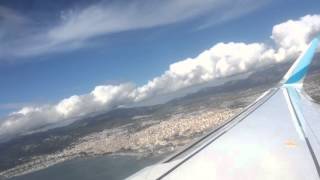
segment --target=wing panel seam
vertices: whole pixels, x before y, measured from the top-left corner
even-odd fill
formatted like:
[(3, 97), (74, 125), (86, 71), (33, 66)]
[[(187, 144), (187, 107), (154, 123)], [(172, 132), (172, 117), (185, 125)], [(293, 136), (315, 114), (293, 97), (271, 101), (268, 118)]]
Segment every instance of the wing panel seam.
[(288, 88), (285, 88), (285, 89), (287, 92), (289, 96), (289, 101), (290, 105), (292, 108), (295, 115), (295, 116), (300, 128), (303, 135), (308, 148), (310, 154), (314, 163), (319, 179), (320, 177), (320, 166), (313, 149), (308, 138), (305, 133), (301, 122), (298, 114), (294, 103), (293, 102), (289, 92)]

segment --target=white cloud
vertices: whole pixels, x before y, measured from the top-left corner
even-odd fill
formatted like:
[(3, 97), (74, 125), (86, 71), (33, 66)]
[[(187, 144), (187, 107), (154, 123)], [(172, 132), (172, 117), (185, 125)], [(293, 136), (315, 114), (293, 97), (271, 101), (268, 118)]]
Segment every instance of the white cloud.
[(121, 105), (127, 105), (134, 102), (133, 92), (135, 88), (134, 85), (126, 83), (127, 84), (113, 85), (96, 86), (92, 92), (80, 96), (74, 95), (61, 101), (54, 105), (48, 105), (36, 107), (30, 106), (25, 107), (18, 111), (12, 113), (1, 121), (0, 126), (0, 140), (10, 137), (24, 134), (44, 128), (44, 129), (52, 125), (67, 124), (72, 122), (77, 119), (94, 112), (105, 111), (115, 108)]
[(16, 112), (11, 113), (11, 115), (26, 115), (30, 114), (34, 112), (40, 112), (41, 110), (40, 108), (36, 107), (31, 107), (28, 106), (24, 107), (18, 111)]
[(216, 12), (212, 21), (224, 21), (229, 20), (241, 15), (246, 12), (250, 12), (268, 2), (265, 0), (258, 3), (252, 0), (243, 1), (243, 0), (224, 1), (218, 0), (175, 0), (153, 1), (148, 0), (142, 2), (138, 1), (134, 1), (124, 6), (119, 4), (105, 5), (94, 5), (79, 11), (71, 11), (63, 15), (63, 20), (61, 24), (49, 31), (49, 37), (56, 41), (61, 41), (82, 40), (99, 35), (136, 29), (146, 28), (174, 23), (183, 21), (212, 12)]
[(257, 1), (245, 0), (235, 0), (231, 3), (227, 4), (227, 7), (219, 9), (223, 11), (223, 13), (217, 11), (213, 13), (214, 15), (208, 17), (203, 24), (196, 28), (198, 30), (204, 29), (214, 25), (220, 23), (234, 19), (238, 17), (240, 17), (257, 10), (269, 3), (272, 1), (270, 0)]
[(82, 95), (74, 95), (61, 101), (54, 105), (50, 105), (31, 107), (24, 107), (19, 111), (12, 113), (0, 122), (0, 139), (8, 138), (41, 129), (50, 125), (55, 124), (70, 122), (88, 114), (96, 112), (107, 111), (116, 107), (130, 105), (159, 96), (177, 91), (203, 83), (228, 76), (249, 71), (267, 64), (284, 61), (299, 53), (307, 44), (314, 35), (320, 33), (320, 15), (308, 15), (296, 20), (291, 20), (274, 26), (271, 36), (277, 46), (273, 48), (266, 44), (262, 43), (252, 43), (248, 44), (239, 42), (218, 43), (211, 48), (203, 52), (194, 58), (190, 58), (171, 64), (168, 70), (161, 75), (151, 80), (146, 84), (138, 87), (132, 84), (106, 85), (96, 86), (90, 93)]
[(121, 84), (118, 86), (114, 86), (110, 85), (104, 86), (97, 86), (91, 93), (93, 96), (95, 101), (99, 102), (102, 104), (107, 104), (111, 105), (115, 100), (122, 101), (126, 102), (128, 99), (131, 99), (131, 94), (129, 94), (133, 91), (134, 87), (132, 84)]
[(191, 59), (191, 58), (172, 64), (168, 70), (162, 76), (155, 78), (147, 83), (146, 85), (140, 87), (136, 89), (138, 95), (135, 97), (139, 100), (154, 96), (172, 92), (183, 88), (198, 84), (207, 82), (217, 78), (229, 76), (238, 73), (244, 72), (256, 65), (255, 63), (260, 54), (263, 54), (266, 50), (263, 44), (254, 43), (252, 44), (236, 43), (233, 42), (229, 43), (219, 43), (210, 49), (203, 52), (195, 58)]
[(81, 98), (79, 96), (75, 95), (72, 96), (66, 99), (64, 99), (59, 103), (55, 106), (57, 112), (62, 115), (67, 116), (72, 113), (73, 113), (78, 109), (80, 108)]
[(289, 56), (296, 55), (296, 53), (301, 51), (306, 48), (310, 40), (316, 36), (320, 31), (320, 15), (307, 15), (303, 17), (302, 17), (298, 20), (289, 20), (283, 23), (277, 25), (273, 27), (272, 34), (271, 38), (275, 41), (276, 45), (280, 48), (283, 48), (286, 52), (288, 57)]
[[(22, 37), (12, 36), (10, 40), (6, 40), (6, 45), (0, 44), (0, 60), (7, 58), (12, 59), (22, 57), (26, 57), (61, 51), (72, 50), (84, 47), (92, 38), (113, 33), (138, 29), (149, 28), (187, 21), (200, 17), (209, 16), (210, 19), (205, 26), (210, 26), (216, 22), (226, 21), (243, 15), (252, 11), (266, 4), (269, 0), (265, 0), (257, 2), (253, 0), (164, 0), (160, 1), (154, 0), (150, 0), (136, 1), (134, 0), (126, 3), (117, 2), (96, 4), (80, 9), (70, 9), (63, 12), (58, 22), (50, 28), (37, 25), (30, 23), (23, 27), (16, 28), (27, 31), (19, 34), (25, 34)], [(14, 14), (10, 11), (3, 16), (8, 18), (15, 17), (16, 20), (23, 16)], [(11, 50), (16, 48), (16, 52)]]

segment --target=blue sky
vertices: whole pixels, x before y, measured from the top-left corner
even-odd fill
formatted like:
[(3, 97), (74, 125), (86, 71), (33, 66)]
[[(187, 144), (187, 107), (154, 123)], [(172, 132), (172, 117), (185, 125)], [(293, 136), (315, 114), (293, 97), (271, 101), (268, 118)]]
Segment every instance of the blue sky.
[[(119, 31), (115, 30), (94, 34), (84, 40), (78, 41), (73, 41), (81, 44), (70, 47), (69, 40), (62, 42), (60, 47), (49, 47), (44, 51), (21, 54), (18, 52), (26, 49), (21, 45), (16, 45), (15, 41), (24, 41), (20, 44), (31, 43), (26, 46), (33, 46), (35, 42), (46, 43), (41, 40), (33, 41), (32, 37), (55, 28), (60, 24), (65, 12), (68, 19), (74, 13), (81, 12), (90, 6), (117, 7), (124, 7), (133, 2), (143, 7), (143, 0), (140, 4), (135, 1), (122, 1), (118, 4), (113, 1), (69, 1), (27, 0), (23, 1), (11, 0), (1, 0), (0, 5), (0, 24), (5, 30), (2, 37), (0, 32), (0, 39), (4, 46), (0, 46), (0, 50), (4, 55), (0, 56), (0, 116), (4, 116), (8, 113), (27, 105), (52, 104), (72, 95), (88, 93), (96, 86), (102, 84), (117, 84), (127, 82), (132, 82), (138, 85), (142, 85), (153, 78), (160, 75), (168, 69), (169, 65), (177, 61), (196, 56), (204, 50), (219, 42), (269, 42), (273, 25), (283, 22), (289, 19), (296, 19), (307, 14), (316, 14), (320, 12), (320, 4), (318, 0), (265, 0), (260, 3), (256, 4), (249, 0), (247, 4), (233, 10), (240, 13), (231, 14), (229, 18), (223, 19), (224, 13), (220, 12), (226, 8), (235, 8), (228, 5), (221, 5), (221, 10), (213, 8), (204, 13), (196, 13), (170, 21), (155, 18), (159, 23), (148, 25), (143, 24), (136, 28), (129, 28)], [(9, 22), (8, 14), (14, 15), (19, 23), (13, 25)], [(158, 8), (156, 2), (154, 8)], [(155, 16), (161, 16), (161, 12)]]

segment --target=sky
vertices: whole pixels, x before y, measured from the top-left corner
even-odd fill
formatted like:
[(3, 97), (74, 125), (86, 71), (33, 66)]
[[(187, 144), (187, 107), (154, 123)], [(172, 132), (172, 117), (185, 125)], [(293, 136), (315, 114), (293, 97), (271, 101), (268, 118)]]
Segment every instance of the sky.
[(110, 110), (115, 107), (130, 105), (158, 96), (217, 79), (251, 70), (264, 65), (283, 61), (295, 56), (304, 48), (311, 37), (320, 32), (320, 4), (318, 0), (263, 0), (259, 1), (251, 0), (119, 0), (68, 1), (27, 0), (1, 0), (0, 6), (0, 138), (23, 134), (41, 127), (84, 116), (90, 113)]

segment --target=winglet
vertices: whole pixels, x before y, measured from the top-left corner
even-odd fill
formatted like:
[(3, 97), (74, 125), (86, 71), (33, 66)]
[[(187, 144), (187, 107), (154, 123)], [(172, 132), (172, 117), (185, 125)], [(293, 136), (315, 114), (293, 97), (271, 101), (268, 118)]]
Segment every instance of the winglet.
[(282, 79), (281, 83), (285, 85), (289, 85), (302, 84), (302, 82), (304, 78), (307, 73), (309, 66), (311, 63), (314, 55), (317, 49), (319, 41), (320, 41), (320, 35), (319, 35), (311, 41), (307, 49), (302, 53)]

